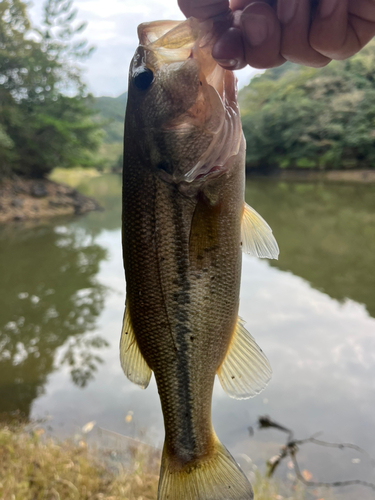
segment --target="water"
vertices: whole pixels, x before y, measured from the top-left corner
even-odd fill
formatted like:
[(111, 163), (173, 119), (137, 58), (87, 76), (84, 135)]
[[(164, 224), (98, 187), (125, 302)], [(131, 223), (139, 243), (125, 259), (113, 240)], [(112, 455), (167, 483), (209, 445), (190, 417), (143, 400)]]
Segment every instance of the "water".
[[(247, 186), (246, 199), (271, 224), (281, 249), (280, 260), (271, 262), (244, 257), (240, 312), (249, 329), (268, 356), (274, 371), (273, 379), (265, 391), (254, 399), (243, 401), (230, 400), (217, 384), (214, 389), (213, 410), (214, 426), (220, 438), (235, 455), (247, 454), (260, 466), (278, 451), (285, 437), (278, 431), (257, 430), (251, 438), (247, 427), (255, 425), (257, 416), (266, 414), (295, 431), (296, 437), (303, 438), (323, 430), (322, 439), (338, 442), (354, 442), (375, 457), (375, 186), (308, 183), (286, 183), (252, 180)], [(107, 210), (78, 218), (59, 219), (51, 223), (9, 225), (0, 229), (0, 412), (19, 410), (33, 418), (48, 417), (52, 432), (62, 436), (72, 435), (90, 420), (103, 428), (131, 436), (138, 436), (146, 430), (148, 441), (160, 447), (163, 435), (162, 418), (155, 382), (144, 392), (126, 380), (119, 365), (118, 347), (124, 304), (124, 280), (122, 267), (120, 226), (121, 198), (121, 179), (114, 175), (91, 179), (80, 187), (83, 192), (96, 197)], [(315, 480), (327, 481), (357, 478), (375, 482), (375, 472), (369, 460), (354, 450), (343, 450), (304, 445), (299, 452), (300, 468), (309, 470)], [(373, 491), (357, 486), (338, 490), (342, 498), (359, 496), (364, 500), (375, 497)], [(291, 473), (284, 464), (279, 473), (282, 478)]]

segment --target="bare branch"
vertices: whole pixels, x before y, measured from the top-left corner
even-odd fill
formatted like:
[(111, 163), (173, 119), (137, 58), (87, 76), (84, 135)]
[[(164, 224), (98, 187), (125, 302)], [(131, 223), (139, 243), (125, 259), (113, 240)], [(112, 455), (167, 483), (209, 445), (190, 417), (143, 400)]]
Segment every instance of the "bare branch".
[(300, 446), (307, 443), (312, 443), (321, 446), (342, 449), (348, 448), (353, 449), (367, 456), (373, 466), (375, 466), (375, 460), (363, 449), (356, 445), (348, 443), (332, 443), (317, 439), (315, 437), (322, 433), (315, 434), (308, 438), (300, 440), (293, 440), (294, 433), (289, 429), (274, 421), (268, 416), (259, 416), (258, 421), (259, 429), (274, 428), (279, 430), (288, 434), (287, 443), (280, 448), (280, 453), (267, 461), (267, 476), (271, 477), (284, 458), (290, 457), (293, 463), (296, 476), (302, 483), (309, 487), (333, 487), (355, 485), (361, 485), (370, 488), (375, 491), (375, 484), (373, 483), (357, 479), (342, 481), (324, 482), (312, 481), (306, 480), (300, 470), (296, 455), (297, 455)]
[(295, 454), (290, 454), (292, 460), (294, 465), (294, 468), (297, 478), (307, 486), (312, 487), (333, 487), (355, 485), (360, 485), (368, 487), (375, 490), (375, 484), (361, 480), (357, 479), (343, 481), (325, 482), (309, 481), (304, 478), (300, 470), (298, 462), (296, 458)]
[(286, 432), (289, 436), (288, 441), (292, 441), (291, 440), (293, 436), (293, 431), (272, 420), (269, 416), (260, 416), (258, 419), (258, 424), (260, 429), (262, 429), (272, 427), (277, 429), (283, 432)]

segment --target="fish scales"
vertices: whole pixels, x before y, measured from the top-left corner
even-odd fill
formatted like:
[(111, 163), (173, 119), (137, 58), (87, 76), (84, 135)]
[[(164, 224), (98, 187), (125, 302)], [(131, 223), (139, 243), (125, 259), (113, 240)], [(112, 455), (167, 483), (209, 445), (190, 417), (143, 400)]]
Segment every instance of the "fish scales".
[[(164, 414), (168, 447), (180, 449), (192, 448), (186, 453), (194, 453), (201, 446), (204, 450), (205, 444), (195, 437), (205, 433), (204, 441), (209, 441), (211, 434), (211, 398), (214, 376), (225, 354), (237, 317), (239, 279), (232, 279), (240, 274), (241, 263), (240, 234), (235, 239), (229, 229), (241, 215), (242, 207), (239, 194), (243, 186), (243, 173), (239, 170), (228, 178), (220, 178), (217, 182), (233, 185), (233, 200), (238, 205), (236, 209), (223, 200), (219, 210), (215, 207), (211, 211), (206, 201), (195, 202), (180, 194), (173, 185), (169, 185), (156, 178), (141, 178), (138, 188), (125, 178), (124, 205), (124, 260), (130, 266), (126, 269), (128, 287), (127, 291), (133, 312), (133, 328), (141, 334), (137, 338), (141, 351), (157, 380)], [(200, 245), (195, 241), (190, 242), (190, 236), (195, 239), (192, 225), (195, 214), (196, 224), (208, 224), (204, 219), (197, 220), (198, 211), (214, 212), (211, 217), (217, 233), (212, 237), (215, 250)], [(140, 166), (133, 162), (128, 174), (134, 179), (132, 171), (139, 172)], [(141, 189), (143, 196), (136, 195)], [(149, 200), (145, 206), (144, 199)]]
[[(242, 219), (249, 219), (255, 228), (261, 222), (249, 212), (249, 218), (244, 217), (245, 146), (237, 111), (233, 73), (217, 68), (211, 57), (211, 46), (202, 42), (210, 27), (191, 19), (184, 23), (167, 25), (164, 32), (161, 23), (145, 24), (139, 28), (141, 44), (132, 62), (125, 127), (123, 190), (123, 253), (127, 287), (124, 326), (120, 345), (122, 366), (128, 377), (143, 387), (147, 386), (153, 370), (156, 380), (164, 417), (165, 437), (158, 498), (176, 500), (252, 499), (251, 486), (229, 453), (216, 437), (211, 422), (211, 403), (214, 380), (217, 373), (225, 390), (234, 397), (247, 397), (235, 391), (259, 392), (268, 380), (270, 373), (266, 358), (238, 319), (239, 294), (243, 237)], [(255, 369), (242, 372), (244, 361), (253, 361)], [(172, 54), (163, 49), (173, 45)]]

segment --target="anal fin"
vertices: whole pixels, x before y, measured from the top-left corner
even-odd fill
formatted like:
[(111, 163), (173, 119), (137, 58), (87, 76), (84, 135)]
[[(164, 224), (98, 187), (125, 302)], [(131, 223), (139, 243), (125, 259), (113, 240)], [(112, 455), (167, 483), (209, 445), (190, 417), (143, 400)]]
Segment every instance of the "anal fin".
[(279, 252), (279, 248), (275, 238), (272, 233), (272, 230), (265, 220), (251, 207), (248, 204), (244, 203), (243, 216), (242, 220), (241, 233), (242, 248), (245, 253), (262, 258), (278, 259)]
[(144, 358), (139, 348), (132, 325), (127, 300), (126, 302), (122, 331), (120, 343), (120, 359), (123, 370), (128, 379), (142, 388), (145, 389), (149, 384), (152, 372)]
[(228, 351), (224, 360), (217, 372), (221, 384), (225, 392), (231, 397), (238, 399), (244, 399), (252, 397), (259, 393), (265, 388), (271, 377), (272, 371), (267, 358), (245, 327), (242, 319), (238, 317), (238, 321)]

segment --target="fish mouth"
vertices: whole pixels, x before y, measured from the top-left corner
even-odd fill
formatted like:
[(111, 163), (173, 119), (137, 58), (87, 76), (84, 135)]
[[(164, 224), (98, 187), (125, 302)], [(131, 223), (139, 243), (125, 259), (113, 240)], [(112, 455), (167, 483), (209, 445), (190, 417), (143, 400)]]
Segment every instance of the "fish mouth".
[(190, 58), (194, 47), (203, 29), (207, 29), (211, 23), (201, 23), (193, 18), (183, 21), (157, 21), (149, 23), (143, 23), (138, 26), (138, 34), (140, 45), (146, 49), (154, 53), (156, 65), (161, 66), (164, 64), (183, 62)]
[(212, 135), (212, 139), (206, 150), (197, 161), (187, 172), (174, 174), (174, 181), (178, 183), (182, 182), (190, 184), (197, 180), (200, 184), (208, 178), (220, 176), (225, 172), (229, 158), (238, 154), (243, 136), (242, 132), (239, 108), (237, 102), (237, 79), (232, 71), (222, 68), (212, 57), (212, 48), (217, 38), (217, 32), (213, 21), (200, 21), (191, 17), (185, 21), (159, 21), (141, 24), (138, 28), (139, 44), (154, 54), (153, 61), (156, 67), (166, 65), (172, 65), (176, 66), (193, 63), (193, 59), (198, 71), (199, 88), (197, 99), (187, 113), (172, 120), (165, 128), (169, 131), (179, 132), (197, 127)]

